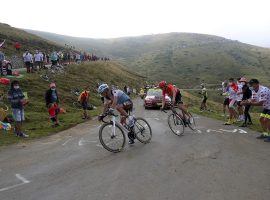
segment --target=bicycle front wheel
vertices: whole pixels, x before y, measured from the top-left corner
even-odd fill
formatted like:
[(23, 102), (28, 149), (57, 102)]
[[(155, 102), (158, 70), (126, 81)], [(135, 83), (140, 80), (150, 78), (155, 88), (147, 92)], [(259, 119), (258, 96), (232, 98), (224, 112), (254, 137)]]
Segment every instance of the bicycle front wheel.
[(112, 123), (106, 123), (102, 125), (99, 131), (99, 138), (100, 142), (105, 149), (111, 152), (116, 153), (121, 152), (123, 149), (125, 145), (126, 139), (125, 135), (123, 131), (120, 127), (120, 126), (116, 124), (115, 127), (114, 127)]
[(134, 130), (135, 136), (140, 142), (145, 144), (150, 142), (152, 137), (152, 132), (151, 127), (147, 121), (145, 119), (141, 118), (137, 118), (135, 119)]
[(173, 113), (171, 113), (168, 117), (168, 124), (171, 130), (174, 134), (178, 136), (182, 136), (183, 135), (185, 126), (183, 120), (179, 117)]

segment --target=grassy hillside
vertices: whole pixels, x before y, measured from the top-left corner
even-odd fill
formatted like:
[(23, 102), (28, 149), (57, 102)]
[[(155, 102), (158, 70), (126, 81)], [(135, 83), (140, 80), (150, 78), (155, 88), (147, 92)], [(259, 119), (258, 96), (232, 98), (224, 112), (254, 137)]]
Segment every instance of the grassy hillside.
[(263, 83), (270, 84), (270, 49), (258, 47), (230, 40), (220, 37), (208, 35), (187, 33), (175, 33), (116, 39), (98, 40), (83, 38), (76, 38), (32, 31), (31, 32), (56, 42), (65, 43), (72, 43), (76, 46), (89, 50), (94, 50), (99, 51), (106, 55), (109, 55), (119, 60), (131, 69), (145, 75), (152, 80), (166, 79), (184, 87), (193, 87), (204, 80), (208, 83), (217, 83), (227, 78), (232, 77), (247, 76), (248, 78), (255, 77), (259, 78)]
[[(127, 71), (119, 64), (112, 62), (94, 62), (92, 63), (87, 63), (80, 65), (74, 65), (68, 66), (66, 75), (56, 75), (56, 82), (60, 99), (60, 105), (67, 110), (67, 113), (60, 116), (60, 120), (61, 126), (57, 128), (51, 128), (50, 123), (45, 105), (44, 95), (49, 83), (41, 79), (39, 74), (24, 75), (24, 78), (18, 79), (20, 81), (22, 90), (29, 93), (30, 103), (26, 108), (26, 118), (27, 118), (25, 126), (26, 132), (30, 134), (30, 139), (42, 137), (75, 125), (83, 121), (81, 118), (82, 111), (77, 109), (72, 106), (72, 102), (77, 100), (76, 96), (71, 94), (70, 90), (76, 87), (82, 89), (86, 86), (91, 86), (91, 97), (90, 102), (97, 106), (101, 104), (99, 95), (95, 92), (97, 83), (104, 82), (118, 86), (122, 89), (125, 84), (137, 88), (143, 79), (139, 76)], [(20, 141), (22, 139), (16, 138), (12, 132), (5, 133), (4, 131), (0, 132), (0, 146)], [(2, 85), (0, 85), (0, 90), (6, 94), (9, 88)], [(91, 111), (91, 116), (98, 114), (100, 110)]]
[[(58, 49), (62, 48), (61, 46), (53, 42), (51, 42), (38, 36), (31, 34), (20, 29), (15, 28), (10, 26), (6, 24), (0, 23), (0, 42), (1, 42), (6, 39), (5, 45), (5, 49), (1, 50), (8, 56), (15, 55), (19, 55), (21, 56), (24, 49), (28, 49), (32, 51), (36, 49), (39, 49), (45, 51), (50, 51), (53, 49)], [(19, 52), (15, 50), (14, 45), (18, 41), (21, 45), (21, 51)]]

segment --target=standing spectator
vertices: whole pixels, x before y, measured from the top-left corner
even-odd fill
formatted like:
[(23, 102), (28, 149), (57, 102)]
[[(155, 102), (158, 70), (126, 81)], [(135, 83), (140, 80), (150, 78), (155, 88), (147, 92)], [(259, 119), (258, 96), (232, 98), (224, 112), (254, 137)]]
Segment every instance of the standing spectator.
[(14, 47), (18, 52), (21, 48), (21, 44), (18, 42), (17, 41), (14, 45)]
[(204, 84), (201, 84), (201, 87), (202, 89), (200, 93), (202, 96), (202, 100), (200, 108), (200, 111), (203, 112), (205, 110), (207, 110), (207, 106), (206, 103), (208, 98), (208, 94)]
[(222, 82), (222, 91), (224, 96), (223, 109), (223, 114), (222, 117), (223, 115), (226, 119), (226, 110), (229, 110), (229, 102), (228, 89), (229, 89), (227, 81), (225, 80), (226, 81)]
[[(241, 84), (242, 82), (242, 92), (243, 96), (242, 100), (243, 101), (239, 104), (242, 105), (242, 102), (246, 101), (246, 100), (251, 99), (252, 95), (252, 91), (250, 90), (248, 84), (247, 86), (247, 81), (243, 76), (239, 81)], [(247, 125), (252, 125), (251, 117), (249, 113), (249, 112), (251, 105), (246, 105), (244, 109), (244, 123), (239, 127), (247, 127)]]
[(230, 125), (236, 122), (237, 116), (236, 109), (235, 111), (236, 107), (237, 95), (238, 88), (237, 85), (232, 77), (231, 79), (230, 77), (229, 82), (228, 94), (229, 96), (229, 114), (230, 114), (228, 122), (225, 123), (225, 125)]
[(22, 91), (19, 86), (19, 82), (15, 80), (11, 83), (11, 87), (8, 93), (8, 100), (10, 101), (14, 119), (15, 119), (15, 133), (17, 136), (24, 137), (28, 137), (28, 135), (22, 132), (22, 124), (25, 119), (24, 112), (24, 106), (26, 103), (26, 101), (24, 99), (25, 97)]
[(256, 79), (251, 79), (249, 83), (251, 87), (252, 93), (252, 99), (248, 100), (242, 102), (242, 105), (261, 106), (263, 107), (263, 110), (260, 116), (260, 121), (263, 131), (262, 135), (259, 136), (258, 139), (266, 139), (263, 141), (268, 142), (270, 142), (270, 89), (264, 86), (260, 85), (259, 81)]
[(40, 68), (41, 70), (43, 58), (43, 55), (40, 51), (36, 50), (36, 53), (34, 55), (34, 67), (35, 65), (34, 70), (37, 70), (37, 72)]
[(49, 64), (50, 62), (50, 57), (49, 53), (46, 53), (46, 64)]
[(76, 63), (80, 63), (81, 61), (81, 57), (79, 53), (77, 53), (76, 56)]
[(239, 116), (237, 121), (244, 121), (243, 109), (243, 105), (242, 107), (241, 102), (243, 98), (243, 94), (242, 89), (244, 82), (240, 82), (241, 78), (238, 78), (237, 83), (238, 90), (237, 93), (237, 104), (238, 114)]
[(23, 55), (24, 62), (27, 69), (27, 73), (31, 73), (32, 71), (31, 63), (33, 59), (32, 55), (27, 49)]
[(53, 51), (50, 57), (52, 65), (50, 66), (57, 66), (58, 58), (57, 52), (55, 51)]
[(58, 104), (59, 104), (59, 100), (58, 95), (56, 88), (56, 84), (55, 83), (51, 83), (50, 85), (50, 89), (46, 91), (45, 98), (47, 109), (48, 107), (49, 116), (53, 124), (52, 127), (56, 127), (59, 126), (58, 115), (60, 110)]
[(1, 69), (0, 73), (1, 71), (1, 75), (3, 75), (3, 62), (5, 59), (4, 53), (0, 51), (0, 71)]
[(84, 91), (82, 92), (78, 98), (78, 100), (80, 103), (83, 109), (83, 118), (81, 119), (88, 119), (90, 118), (87, 112), (89, 105), (88, 105), (90, 97), (90, 94), (89, 87), (86, 87)]

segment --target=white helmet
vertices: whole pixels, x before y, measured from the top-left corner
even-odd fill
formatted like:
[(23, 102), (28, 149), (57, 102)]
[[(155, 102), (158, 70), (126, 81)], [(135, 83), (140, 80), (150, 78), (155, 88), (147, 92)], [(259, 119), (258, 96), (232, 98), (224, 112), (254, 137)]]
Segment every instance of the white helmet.
[(110, 87), (106, 84), (101, 84), (98, 89), (98, 93), (101, 94), (107, 89)]

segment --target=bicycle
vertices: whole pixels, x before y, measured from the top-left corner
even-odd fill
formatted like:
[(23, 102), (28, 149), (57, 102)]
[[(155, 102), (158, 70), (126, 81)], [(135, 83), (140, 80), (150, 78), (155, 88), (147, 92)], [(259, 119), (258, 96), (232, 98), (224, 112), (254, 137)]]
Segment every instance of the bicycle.
[[(183, 113), (183, 111), (182, 110), (182, 115), (176, 111), (176, 109), (177, 107), (171, 104), (169, 106), (172, 113), (168, 115), (168, 119), (167, 121), (170, 128), (173, 133), (178, 136), (182, 136), (184, 134), (185, 128), (186, 127), (188, 126), (192, 131), (195, 131), (196, 129), (196, 123), (194, 118), (192, 114), (188, 111), (188, 115)], [(163, 112), (167, 113), (164, 109)], [(185, 116), (187, 118), (184, 118), (184, 114)]]
[[(125, 133), (127, 133), (129, 138), (132, 137), (132, 139), (136, 139), (141, 142), (141, 143), (146, 144), (150, 142), (152, 137), (152, 130), (148, 122), (144, 119), (139, 117), (137, 118), (134, 117), (134, 124), (131, 126), (123, 126), (120, 122), (116, 121), (116, 117), (119, 115), (115, 115), (111, 109), (110, 109), (102, 116), (101, 117), (101, 121), (105, 123), (100, 127), (99, 132), (99, 138), (100, 142), (105, 149), (111, 152), (116, 153), (120, 152), (124, 149), (126, 141), (126, 137)], [(111, 117), (110, 121), (108, 122), (104, 121), (104, 118), (107, 116)]]

